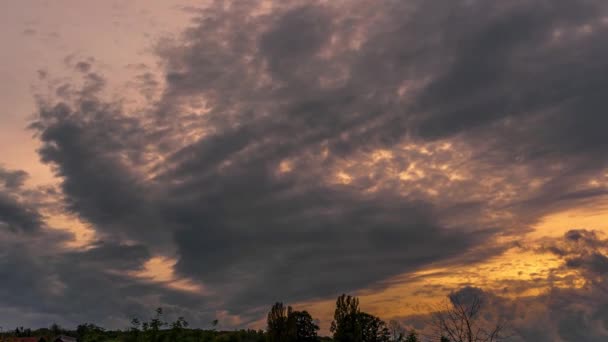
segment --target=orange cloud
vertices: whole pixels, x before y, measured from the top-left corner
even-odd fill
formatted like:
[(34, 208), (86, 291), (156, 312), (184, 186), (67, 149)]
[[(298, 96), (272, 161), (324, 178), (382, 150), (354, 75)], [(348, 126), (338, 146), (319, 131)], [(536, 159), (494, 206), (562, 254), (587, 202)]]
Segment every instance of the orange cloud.
[(177, 276), (174, 271), (174, 266), (177, 261), (176, 259), (160, 256), (156, 256), (149, 259), (143, 266), (142, 270), (131, 274), (132, 276), (156, 283), (159, 283), (169, 288), (189, 292), (196, 292), (203, 295), (207, 295), (208, 293), (207, 289), (201, 284), (189, 279)]

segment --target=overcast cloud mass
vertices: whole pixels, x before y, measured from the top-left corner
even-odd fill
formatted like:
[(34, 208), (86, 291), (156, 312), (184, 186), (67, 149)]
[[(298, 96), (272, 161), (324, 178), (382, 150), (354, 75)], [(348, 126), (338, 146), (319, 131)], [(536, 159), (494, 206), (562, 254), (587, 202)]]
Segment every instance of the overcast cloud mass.
[[(149, 40), (158, 65), (131, 60), (129, 79), (117, 91), (102, 57), (66, 50), (63, 75), (43, 66), (37, 74), (20, 75), (32, 82), (35, 114), (22, 122), (36, 143), (39, 161), (51, 169), (55, 181), (32, 186), (27, 169), (0, 167), (0, 325), (48, 326), (53, 321), (70, 327), (88, 320), (108, 327), (125, 328), (133, 315), (146, 316), (156, 305), (165, 307), (169, 315), (185, 315), (194, 326), (203, 326), (218, 317), (223, 328), (258, 326), (269, 306), (277, 300), (310, 306), (324, 320), (332, 314), (323, 304), (346, 292), (371, 296), (374, 310), (386, 319), (397, 318), (424, 330), (423, 315), (399, 306), (426, 297), (439, 300), (451, 291), (481, 291), (493, 304), (491, 314), (506, 318), (523, 341), (602, 341), (608, 336), (608, 226), (575, 222), (559, 228), (545, 218), (570, 210), (585, 210), (608, 215), (608, 116), (605, 109), (608, 96), (608, 3), (604, 1), (377, 1), (221, 1), (182, 8), (194, 17), (184, 31)], [(420, 291), (416, 297), (403, 292), (393, 303), (380, 295), (401, 287)], [(438, 287), (441, 278), (454, 280)], [(510, 268), (514, 275), (500, 276)]]

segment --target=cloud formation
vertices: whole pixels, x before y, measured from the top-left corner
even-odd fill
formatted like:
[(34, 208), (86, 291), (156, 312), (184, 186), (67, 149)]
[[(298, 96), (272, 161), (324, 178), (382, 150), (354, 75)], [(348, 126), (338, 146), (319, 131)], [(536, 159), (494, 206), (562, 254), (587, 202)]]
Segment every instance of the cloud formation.
[[(96, 243), (83, 250), (66, 249), (59, 237), (43, 262), (30, 246), (23, 253), (4, 252), (5, 269), (19, 262), (25, 270), (21, 282), (9, 285), (6, 299), (17, 289), (35, 286), (34, 269), (58, 284), (47, 289), (31, 289), (36, 301), (12, 299), (7, 305), (59, 317), (94, 299), (82, 293), (96, 293), (101, 298), (129, 298), (123, 302), (110, 301), (83, 316), (117, 326), (152, 302), (194, 314), (200, 322), (209, 321), (219, 312), (240, 316), (236, 326), (254, 322), (273, 300), (306, 301), (331, 298), (340, 292), (382, 288), (388, 278), (419, 271), (431, 265), (468, 265), (500, 253), (532, 227), (544, 215), (575, 205), (592, 205), (607, 195), (606, 159), (608, 140), (604, 110), (608, 5), (601, 1), (573, 2), (386, 1), (284, 2), (236, 1), (209, 5), (179, 38), (159, 41), (156, 48), (162, 67), (158, 78), (146, 71), (132, 83), (141, 85), (142, 102), (133, 107), (107, 94), (107, 81), (93, 59), (73, 63), (73, 79), (50, 81), (50, 93), (38, 95), (38, 114), (31, 126), (41, 144), (40, 159), (52, 167), (60, 183), (56, 197), (62, 211), (87, 223), (95, 231)], [(13, 236), (22, 231), (40, 238), (57, 232), (44, 224), (42, 208), (19, 199), (15, 192), (23, 186), (24, 173), (0, 170), (0, 221)], [(174, 273), (209, 290), (204, 294), (185, 293), (130, 276), (157, 255), (176, 259)], [(550, 248), (569, 268), (584, 269), (604, 280), (607, 263), (605, 253), (583, 245), (584, 253), (556, 245)], [(592, 241), (592, 233), (572, 231), (566, 241)], [(110, 312), (125, 316), (103, 319)]]
[[(466, 305), (476, 299), (480, 304), (481, 310), (475, 318), (476, 326), (490, 330), (498, 324), (502, 326), (502, 336), (509, 336), (509, 341), (603, 341), (608, 335), (608, 316), (605, 308), (608, 300), (608, 289), (606, 285), (605, 270), (598, 266), (598, 260), (605, 258), (608, 246), (608, 241), (596, 231), (581, 229), (567, 231), (563, 236), (543, 240), (523, 248), (531, 250), (540, 257), (548, 252), (559, 257), (559, 263), (547, 269), (551, 276), (517, 284), (521, 287), (535, 288), (541, 282), (548, 282), (549, 290), (538, 294), (519, 296), (512, 296), (514, 282), (503, 282), (504, 289), (500, 291), (485, 290), (470, 284), (451, 290), (444, 302), (448, 305), (453, 298)], [(407, 326), (417, 329), (424, 336), (437, 336), (431, 313), (405, 316), (400, 320)], [(444, 310), (444, 304), (440, 304), (432, 310)]]

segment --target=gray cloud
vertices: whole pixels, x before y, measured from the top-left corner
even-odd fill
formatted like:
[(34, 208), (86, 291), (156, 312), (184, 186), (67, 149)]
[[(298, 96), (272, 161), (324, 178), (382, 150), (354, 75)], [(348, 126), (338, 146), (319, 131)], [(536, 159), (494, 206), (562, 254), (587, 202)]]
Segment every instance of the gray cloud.
[(0, 231), (0, 275), (4, 280), (0, 295), (4, 311), (19, 313), (3, 317), (3, 323), (5, 327), (25, 325), (43, 327), (55, 322), (68, 327), (73, 327), (85, 320), (102, 323), (110, 327), (125, 327), (132, 317), (147, 318), (150, 314), (150, 307), (142, 299), (157, 298), (166, 306), (169, 319), (185, 315), (191, 318), (193, 322), (200, 325), (214, 317), (214, 312), (203, 310), (190, 311), (188, 305), (204, 307), (204, 301), (200, 296), (190, 293), (184, 293), (141, 278), (132, 277), (128, 273), (141, 270), (143, 264), (151, 255), (145, 246), (111, 242), (96, 242), (84, 250), (76, 251), (65, 248), (64, 244), (72, 237), (56, 229), (45, 227), (26, 235), (13, 231)]
[(567, 232), (564, 237), (563, 241), (551, 241), (541, 249), (546, 250), (564, 259), (566, 268), (579, 270), (591, 278), (594, 276), (599, 276), (603, 278), (608, 271), (608, 258), (605, 253), (608, 253), (608, 239), (603, 239), (597, 232), (583, 229), (575, 229)]
[[(608, 313), (605, 309), (608, 299), (608, 289), (606, 285), (606, 264), (608, 249), (608, 240), (603, 238), (595, 231), (582, 229), (570, 230), (561, 238), (556, 238), (546, 242), (545, 246), (538, 251), (552, 251), (563, 261), (562, 265), (552, 271), (558, 275), (566, 270), (574, 270), (578, 273), (574, 277), (579, 283), (583, 281), (585, 285), (569, 288), (555, 286), (546, 294), (536, 297), (525, 297), (514, 300), (503, 299), (494, 307), (499, 308), (498, 313), (507, 319), (512, 328), (522, 340), (555, 341), (555, 340), (568, 341), (582, 340), (587, 341), (600, 341), (608, 337)], [(555, 280), (561, 278), (556, 275)]]
[(5, 188), (12, 189), (18, 188), (22, 186), (28, 177), (28, 175), (25, 171), (21, 170), (8, 170), (0, 167), (0, 180), (3, 184)]
[(0, 193), (0, 217), (2, 225), (6, 225), (10, 230), (17, 231), (31, 232), (37, 230), (42, 224), (40, 217), (37, 213), (25, 208), (19, 206), (17, 202), (9, 196)]
[[(141, 78), (150, 104), (130, 113), (120, 102), (103, 95), (107, 84), (92, 60), (71, 63), (81, 76), (72, 83), (58, 82), (54, 94), (39, 97), (39, 116), (32, 126), (42, 144), (39, 154), (60, 179), (66, 210), (90, 224), (103, 240), (88, 251), (63, 253), (48, 275), (59, 274), (72, 299), (87, 284), (100, 284), (100, 295), (140, 298), (113, 308), (111, 303), (86, 317), (101, 318), (106, 312), (131, 312), (146, 295), (161, 292), (165, 303), (193, 308), (192, 302), (234, 314), (245, 312), (245, 320), (257, 319), (260, 307), (276, 300), (294, 301), (330, 297), (340, 292), (380, 286), (382, 280), (438, 262), (471, 263), (505, 249), (488, 243), (494, 235), (521, 233), (544, 214), (606, 195), (606, 189), (584, 186), (606, 168), (607, 141), (603, 109), (606, 63), (606, 5), (601, 1), (536, 3), (525, 2), (421, 1), (372, 3), (361, 1), (321, 4), (283, 1), (269, 12), (255, 16), (257, 2), (241, 2), (208, 8), (179, 39), (158, 42), (166, 86), (161, 97), (150, 101), (158, 84), (151, 75)], [(203, 283), (222, 299), (216, 300), (173, 292), (125, 277), (87, 270), (109, 269), (124, 260), (123, 270), (133, 270), (157, 252), (178, 256), (177, 274)], [(595, 272), (605, 269), (605, 260), (594, 254), (570, 258), (570, 267), (586, 265)], [(37, 226), (39, 218), (6, 209), (15, 227)], [(392, 161), (365, 165), (366, 156), (381, 148), (393, 151)], [(473, 175), (468, 180), (454, 181), (435, 164)], [(395, 174), (419, 167), (424, 177), (401, 181)], [(352, 178), (348, 185), (332, 181), (338, 171), (348, 171)], [(84, 267), (70, 273), (65, 264), (76, 257)], [(523, 181), (543, 178), (536, 188)], [(432, 144), (451, 143), (449, 152)], [(290, 170), (280, 173), (281, 163), (289, 163)], [(133, 241), (134, 245), (115, 243), (122, 240)], [(59, 310), (52, 301), (47, 310)]]

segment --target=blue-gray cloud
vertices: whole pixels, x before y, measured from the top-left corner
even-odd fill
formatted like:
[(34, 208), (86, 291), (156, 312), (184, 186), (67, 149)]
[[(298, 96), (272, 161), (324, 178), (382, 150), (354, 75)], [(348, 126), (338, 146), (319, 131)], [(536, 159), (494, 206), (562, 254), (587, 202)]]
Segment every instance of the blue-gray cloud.
[[(234, 314), (253, 313), (244, 319), (257, 319), (258, 309), (276, 300), (296, 301), (330, 297), (341, 292), (373, 287), (389, 277), (440, 262), (466, 263), (481, 260), (503, 249), (488, 243), (494, 235), (521, 233), (544, 214), (569, 205), (606, 196), (606, 190), (582, 186), (605, 169), (608, 149), (603, 101), (606, 87), (606, 4), (602, 1), (534, 3), (527, 2), (427, 1), (353, 2), (335, 3), (282, 2), (267, 13), (255, 16), (257, 2), (235, 2), (230, 6), (209, 6), (179, 39), (159, 42), (157, 48), (166, 85), (160, 98), (150, 100), (159, 83), (150, 75), (137, 78), (149, 103), (136, 112), (103, 95), (106, 84), (93, 59), (73, 64), (82, 84), (59, 82), (50, 96), (40, 96), (38, 116), (31, 126), (41, 143), (40, 156), (60, 178), (65, 210), (89, 223), (103, 241), (84, 252), (61, 252), (57, 265), (76, 257), (93, 270), (111, 269), (125, 259), (122, 271), (135, 269), (156, 252), (177, 255), (176, 273), (207, 285), (221, 300), (182, 294), (114, 275), (65, 272), (64, 267), (49, 268), (73, 296), (88, 283), (108, 284), (101, 292), (109, 296), (134, 295), (143, 285), (146, 295), (159, 290), (165, 304), (194, 309), (189, 302)], [(474, 179), (436, 190), (435, 197), (423, 195), (435, 182), (408, 183), (415, 191), (401, 191), (399, 187), (379, 184), (376, 171), (364, 172), (368, 166), (350, 167), (366, 174), (347, 186), (328, 182), (336, 168), (381, 148), (396, 151), (394, 161), (387, 169), (406, 170), (417, 165), (401, 147), (408, 144), (420, 146), (447, 141), (457, 143), (458, 150), (444, 159), (418, 156), (418, 168), (435, 161), (475, 171)], [(1, 211), (13, 227), (28, 230), (41, 225), (39, 216), (22, 208)], [(572, 268), (589, 263), (595, 271), (605, 268), (603, 259), (591, 255), (569, 261)], [(7, 188), (21, 186), (21, 176), (0, 174)], [(468, 155), (458, 166), (448, 164), (457, 152)], [(127, 312), (131, 308), (107, 306), (95, 318), (113, 310)], [(521, 179), (543, 178), (540, 186), (532, 188)], [(289, 172), (277, 172), (285, 161), (292, 163)], [(466, 252), (485, 244), (488, 248), (474, 255)], [(62, 312), (53, 301), (44, 310)], [(17, 205), (8, 196), (4, 208)]]

